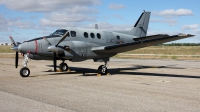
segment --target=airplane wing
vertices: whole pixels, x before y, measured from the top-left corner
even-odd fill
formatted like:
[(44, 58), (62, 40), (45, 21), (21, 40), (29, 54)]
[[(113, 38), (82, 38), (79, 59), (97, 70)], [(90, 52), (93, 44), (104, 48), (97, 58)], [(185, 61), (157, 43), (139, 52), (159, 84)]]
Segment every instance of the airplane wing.
[(149, 36), (137, 38), (134, 39), (134, 42), (119, 44), (112, 45), (106, 46), (96, 47), (92, 48), (92, 51), (96, 53), (119, 53), (128, 51), (137, 49), (150, 46), (155, 45), (156, 45), (172, 41), (181, 39), (191, 37), (195, 35), (187, 34), (182, 34), (170, 36), (165, 34), (161, 34), (157, 35)]

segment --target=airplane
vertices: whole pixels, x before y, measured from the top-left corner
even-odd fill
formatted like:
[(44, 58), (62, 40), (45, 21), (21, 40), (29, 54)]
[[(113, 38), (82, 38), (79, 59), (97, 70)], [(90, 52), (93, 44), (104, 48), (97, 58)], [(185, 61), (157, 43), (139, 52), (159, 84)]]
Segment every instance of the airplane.
[(97, 74), (105, 75), (108, 73), (107, 64), (111, 57), (116, 55), (116, 54), (128, 51), (150, 46), (172, 41), (176, 40), (191, 37), (195, 35), (189, 34), (184, 34), (182, 33), (175, 35), (170, 36), (166, 34), (161, 34), (146, 36), (151, 12), (143, 11), (139, 18), (136, 22), (132, 29), (123, 31), (109, 31), (99, 30), (96, 24), (94, 29), (90, 29), (70, 27), (62, 29), (57, 30), (48, 36), (36, 38), (26, 41), (22, 43), (18, 42), (16, 43), (10, 35), (10, 38), (14, 46), (10, 49), (16, 51), (15, 62), (15, 67), (18, 68), (18, 58), (19, 52), (23, 54), (24, 59), (23, 63), (24, 67), (20, 71), (21, 77), (27, 77), (30, 75), (30, 71), (27, 65), (29, 59), (38, 60), (53, 60), (54, 71), (57, 72), (57, 60), (63, 60), (59, 67), (61, 71), (68, 71), (68, 66), (64, 61), (67, 60), (74, 62), (80, 62), (85, 60), (92, 59), (96, 62), (104, 62), (104, 65), (100, 65), (97, 70)]

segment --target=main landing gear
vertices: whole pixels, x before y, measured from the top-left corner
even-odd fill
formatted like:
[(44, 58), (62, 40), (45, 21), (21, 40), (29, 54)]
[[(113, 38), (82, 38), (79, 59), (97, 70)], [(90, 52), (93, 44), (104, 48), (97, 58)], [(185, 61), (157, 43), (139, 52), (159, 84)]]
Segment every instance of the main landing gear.
[(29, 59), (28, 56), (28, 54), (24, 54), (24, 59), (23, 63), (24, 67), (22, 69), (21, 67), (20, 73), (21, 77), (28, 77), (30, 75), (30, 71), (28, 67), (27, 69), (27, 64)]
[(65, 62), (64, 64), (64, 60), (60, 65), (60, 67), (59, 67), (61, 71), (67, 71), (68, 70), (68, 66)]
[(98, 74), (105, 75), (107, 75), (108, 71), (107, 73), (107, 63), (106, 61), (104, 65), (100, 65), (98, 68)]

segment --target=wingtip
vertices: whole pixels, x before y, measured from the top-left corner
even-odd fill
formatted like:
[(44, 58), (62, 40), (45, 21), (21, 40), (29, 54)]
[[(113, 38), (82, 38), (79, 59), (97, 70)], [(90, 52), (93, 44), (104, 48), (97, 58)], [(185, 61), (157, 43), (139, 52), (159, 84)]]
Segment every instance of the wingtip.
[(177, 35), (180, 36), (184, 36), (191, 37), (196, 35), (189, 34), (185, 34), (181, 33)]
[(188, 36), (193, 37), (191, 36), (195, 36), (196, 35), (188, 34)]

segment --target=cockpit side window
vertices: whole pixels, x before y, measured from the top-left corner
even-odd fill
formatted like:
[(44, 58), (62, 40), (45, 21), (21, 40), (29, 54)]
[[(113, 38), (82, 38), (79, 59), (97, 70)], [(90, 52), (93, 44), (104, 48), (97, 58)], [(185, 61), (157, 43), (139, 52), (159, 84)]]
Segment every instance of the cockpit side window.
[(71, 37), (76, 37), (76, 32), (74, 31), (70, 31)]
[(62, 36), (68, 31), (64, 29), (59, 29), (61, 30), (57, 30), (53, 33), (50, 35), (62, 35)]

